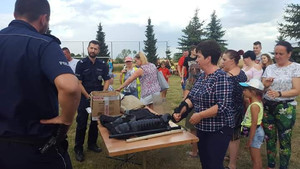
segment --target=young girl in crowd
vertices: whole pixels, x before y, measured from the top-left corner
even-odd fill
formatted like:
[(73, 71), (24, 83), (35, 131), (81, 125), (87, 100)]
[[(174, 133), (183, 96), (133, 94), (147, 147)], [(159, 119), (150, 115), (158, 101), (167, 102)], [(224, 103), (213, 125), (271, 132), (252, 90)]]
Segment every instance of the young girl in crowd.
[(246, 148), (249, 148), (251, 157), (253, 164), (253, 169), (262, 169), (262, 162), (260, 150), (261, 144), (263, 143), (264, 135), (264, 131), (262, 127), (261, 126), (263, 115), (263, 111), (262, 96), (264, 88), (264, 87), (261, 81), (257, 79), (252, 79), (248, 82), (245, 83), (243, 82), (239, 84), (244, 87), (244, 88), (243, 92), (244, 96), (250, 100), (250, 104), (247, 109), (244, 119), (242, 122), (242, 135), (248, 136), (248, 140), (246, 144)]
[[(169, 70), (166, 66), (166, 62), (164, 61), (162, 61), (159, 69), (157, 70), (160, 71), (161, 71), (163, 75), (167, 82), (168, 82), (168, 80), (171, 75)], [(161, 92), (161, 96), (164, 100), (166, 97), (167, 93), (167, 89), (162, 91)]]
[(261, 56), (262, 60), (261, 64), (263, 71), (264, 72), (267, 66), (271, 65), (272, 63), (273, 65), (273, 62), (270, 56), (271, 55), (266, 54), (262, 54)]

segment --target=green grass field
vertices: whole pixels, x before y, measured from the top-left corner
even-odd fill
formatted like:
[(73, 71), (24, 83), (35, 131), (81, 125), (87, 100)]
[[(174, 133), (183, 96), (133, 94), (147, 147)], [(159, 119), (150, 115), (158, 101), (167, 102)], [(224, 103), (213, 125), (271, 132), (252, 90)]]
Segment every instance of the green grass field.
[[(142, 163), (142, 153), (146, 153), (147, 163), (147, 169), (201, 169), (199, 158), (191, 158), (186, 155), (186, 151), (190, 151), (190, 145), (181, 145), (183, 146), (178, 146), (149, 151), (137, 153), (133, 159), (135, 162)], [(74, 122), (69, 132), (69, 151), (72, 163), (74, 169), (112, 169), (117, 167), (120, 163), (120, 161), (113, 160), (108, 158), (106, 158), (107, 154), (104, 144), (100, 135), (98, 139), (98, 145), (102, 147), (103, 152), (99, 153), (96, 153), (86, 150), (87, 144), (84, 145), (85, 162), (78, 162), (75, 160), (74, 151), (73, 152), (75, 133), (76, 123), (74, 119)], [(170, 113), (180, 102), (182, 98), (182, 92), (180, 84), (180, 78), (177, 76), (171, 76), (170, 80), (170, 89), (168, 90), (166, 107), (167, 113)], [(290, 163), (290, 169), (297, 169), (300, 165), (300, 161), (296, 159), (300, 159), (300, 149), (297, 145), (300, 139), (300, 126), (298, 120), (300, 117), (298, 116), (294, 127), (294, 131), (292, 141), (292, 155)], [(250, 155), (248, 151), (244, 147), (246, 139), (242, 139), (241, 141), (239, 159), (238, 158), (237, 168), (242, 169), (249, 169), (252, 167)], [(262, 156), (263, 160), (263, 168), (266, 168), (266, 153), (265, 142), (261, 149)], [(142, 168), (141, 166), (130, 164), (128, 163), (119, 168), (126, 169), (131, 169)], [(114, 87), (119, 86), (119, 80), (117, 75), (114, 82)], [(299, 112), (299, 105), (298, 103), (297, 112)], [(184, 120), (179, 124), (184, 125)], [(228, 162), (224, 162), (224, 166), (226, 166)], [(300, 104), (300, 99), (298, 96), (298, 102)]]

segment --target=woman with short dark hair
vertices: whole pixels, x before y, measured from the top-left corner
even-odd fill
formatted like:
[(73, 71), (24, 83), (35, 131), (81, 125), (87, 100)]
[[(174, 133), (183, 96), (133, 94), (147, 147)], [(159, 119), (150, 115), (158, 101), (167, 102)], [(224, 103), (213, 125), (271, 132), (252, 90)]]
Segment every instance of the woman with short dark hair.
[[(197, 130), (197, 135), (199, 139), (198, 146), (198, 150), (202, 167), (204, 169), (223, 169), (223, 160), (230, 140), (232, 136), (234, 125), (232, 103), (232, 91), (233, 89), (226, 73), (221, 69), (217, 65), (219, 59), (222, 51), (216, 41), (208, 40), (199, 43), (196, 50), (197, 52), (197, 61), (203, 72), (197, 80), (187, 98), (181, 105), (186, 105), (188, 106), (180, 110), (188, 109), (194, 107), (195, 112), (192, 116), (190, 120)], [(175, 121), (180, 121), (185, 115), (183, 110), (178, 113), (174, 113), (173, 117)]]
[(244, 66), (242, 70), (246, 73), (247, 77), (247, 81), (249, 81), (254, 78), (259, 79), (260, 81), (263, 71), (260, 65), (255, 62), (256, 58), (256, 56), (254, 52), (249, 50), (250, 51), (245, 52), (243, 56)]

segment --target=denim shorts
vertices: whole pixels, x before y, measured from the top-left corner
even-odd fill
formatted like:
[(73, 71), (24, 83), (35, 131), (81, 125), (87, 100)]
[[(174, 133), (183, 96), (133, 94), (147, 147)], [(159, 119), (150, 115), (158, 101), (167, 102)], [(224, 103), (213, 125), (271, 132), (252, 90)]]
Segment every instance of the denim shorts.
[(263, 142), (265, 133), (264, 132), (263, 128), (261, 126), (257, 128), (255, 134), (255, 135), (252, 141), (251, 147), (254, 148), (260, 149), (261, 146)]

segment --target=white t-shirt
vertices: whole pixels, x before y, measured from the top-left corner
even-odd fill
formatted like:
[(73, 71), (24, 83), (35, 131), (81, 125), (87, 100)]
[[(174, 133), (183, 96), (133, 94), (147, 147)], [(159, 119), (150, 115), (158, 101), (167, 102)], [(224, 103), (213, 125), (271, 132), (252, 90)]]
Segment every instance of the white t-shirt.
[(80, 60), (76, 59), (73, 58), (72, 60), (68, 62), (69, 64), (69, 65), (75, 74), (75, 72), (76, 66), (78, 61)]
[[(262, 77), (263, 78), (267, 78), (272, 77), (274, 78), (273, 82), (270, 87), (270, 89), (277, 91), (281, 91), (281, 92), (290, 90), (291, 88), (292, 90), (292, 78), (299, 78), (300, 76), (300, 64), (293, 62), (291, 64), (285, 67), (278, 67), (277, 64), (273, 64), (268, 66), (265, 71)], [(288, 97), (281, 97), (273, 99), (267, 95), (265, 93), (264, 98), (266, 98), (268, 100), (274, 101), (278, 101), (291, 100), (296, 98), (296, 96), (287, 98)], [(297, 105), (297, 102), (295, 101), (290, 103), (293, 105)]]

